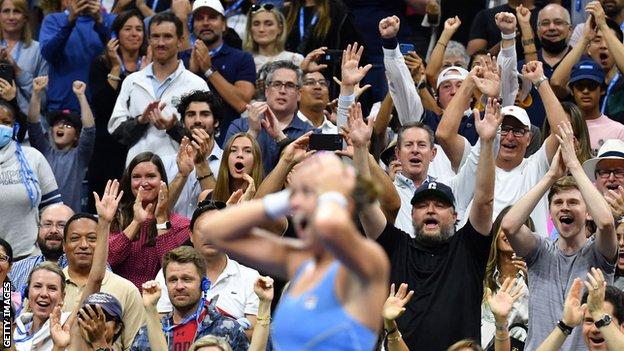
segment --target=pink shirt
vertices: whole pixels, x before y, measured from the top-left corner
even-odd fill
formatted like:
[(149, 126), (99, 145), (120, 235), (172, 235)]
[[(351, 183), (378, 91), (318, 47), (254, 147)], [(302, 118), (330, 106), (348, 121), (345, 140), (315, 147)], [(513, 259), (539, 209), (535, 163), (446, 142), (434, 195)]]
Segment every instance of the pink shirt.
[(148, 225), (156, 219), (148, 219), (141, 226), (138, 240), (131, 241), (123, 232), (111, 233), (109, 240), (109, 253), (108, 262), (115, 273), (131, 281), (141, 292), (143, 283), (147, 281), (155, 278), (161, 266), (161, 262), (163, 257), (166, 253), (174, 248), (181, 246), (190, 237), (189, 226), (189, 219), (174, 213), (170, 216), (171, 229), (164, 234), (157, 236), (153, 246), (147, 246), (147, 233)]
[(596, 119), (586, 120), (586, 122), (590, 137), (590, 143), (592, 151), (592, 155), (596, 156), (599, 148), (607, 139), (617, 139), (624, 140), (624, 125), (609, 118), (605, 115), (602, 115)]

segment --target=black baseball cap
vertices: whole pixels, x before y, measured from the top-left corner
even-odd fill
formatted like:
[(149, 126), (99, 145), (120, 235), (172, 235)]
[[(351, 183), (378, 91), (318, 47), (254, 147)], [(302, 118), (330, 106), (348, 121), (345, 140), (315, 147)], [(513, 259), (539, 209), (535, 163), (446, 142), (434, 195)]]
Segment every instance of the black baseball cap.
[(413, 205), (424, 200), (425, 199), (433, 197), (443, 201), (455, 207), (455, 199), (451, 188), (448, 186), (442, 183), (434, 181), (427, 181), (415, 190), (414, 194), (411, 200), (411, 204)]
[(72, 125), (76, 130), (80, 131), (82, 127), (82, 123), (79, 115), (74, 113), (69, 110), (55, 110), (57, 111), (52, 111), (48, 113), (47, 117), (48, 123), (50, 127), (54, 126), (57, 122), (64, 121), (70, 125)]

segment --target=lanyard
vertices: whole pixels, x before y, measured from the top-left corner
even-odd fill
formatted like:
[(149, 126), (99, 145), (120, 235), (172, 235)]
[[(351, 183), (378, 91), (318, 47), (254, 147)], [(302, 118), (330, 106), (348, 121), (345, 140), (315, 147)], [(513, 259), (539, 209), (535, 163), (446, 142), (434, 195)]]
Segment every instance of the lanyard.
[(239, 13), (240, 12), (239, 10), (244, 0), (237, 0), (236, 2), (225, 11), (224, 17), (229, 17)]
[(158, 5), (159, 1), (160, 0), (154, 0), (154, 1), (151, 8), (152, 8), (152, 11), (156, 12), (156, 9)]
[(29, 335), (32, 325), (32, 321), (25, 325), (25, 331), (23, 334), (19, 327), (16, 329), (18, 334), (20, 335), (24, 335), (24, 337), (20, 338), (15, 338), (14, 341), (15, 343), (28, 341), (34, 337), (35, 333)]
[(576, 0), (575, 3), (575, 8), (576, 12), (581, 12), (582, 6), (582, 0)]
[(205, 306), (205, 301), (203, 297), (199, 300), (199, 304), (197, 310), (191, 315), (187, 317), (182, 321), (178, 324), (165, 327), (163, 327), (163, 332), (168, 333), (174, 329), (180, 326), (182, 326), (192, 321), (199, 323), (198, 319), (200, 316)]
[[(127, 72), (125, 65), (123, 61), (123, 58), (120, 57), (121, 65), (121, 73), (122, 75)], [(137, 58), (136, 67), (135, 71), (139, 71), (142, 63), (142, 57)]]
[(603, 101), (601, 109), (601, 114), (605, 114), (608, 99), (612, 90), (614, 86), (618, 81), (621, 76), (622, 75), (618, 72), (612, 79), (609, 84)]
[[(15, 62), (17, 63), (18, 62), (21, 55), (22, 46), (22, 42), (20, 41), (18, 41), (15, 46), (14, 48), (15, 54), (11, 53)], [(8, 48), (8, 45), (6, 41), (4, 40), (3, 39), (1, 43), (0, 43), (3, 47)]]
[(220, 52), (223, 47), (223, 44), (218, 47), (212, 50), (209, 50), (209, 55), (212, 59), (213, 58)]
[[(303, 40), (304, 34), (304, 9), (305, 8), (301, 7), (299, 13), (299, 32), (300, 40)], [(307, 28), (310, 29), (315, 25), (318, 19), (318, 13), (315, 13), (310, 22)]]

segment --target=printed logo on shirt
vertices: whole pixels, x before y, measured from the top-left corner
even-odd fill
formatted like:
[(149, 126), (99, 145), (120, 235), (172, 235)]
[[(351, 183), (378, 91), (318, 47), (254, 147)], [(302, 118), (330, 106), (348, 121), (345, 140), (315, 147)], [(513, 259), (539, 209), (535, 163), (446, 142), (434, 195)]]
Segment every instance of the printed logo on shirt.
[(8, 185), (21, 184), (22, 182), (22, 178), (19, 170), (8, 170), (0, 172), (0, 185)]

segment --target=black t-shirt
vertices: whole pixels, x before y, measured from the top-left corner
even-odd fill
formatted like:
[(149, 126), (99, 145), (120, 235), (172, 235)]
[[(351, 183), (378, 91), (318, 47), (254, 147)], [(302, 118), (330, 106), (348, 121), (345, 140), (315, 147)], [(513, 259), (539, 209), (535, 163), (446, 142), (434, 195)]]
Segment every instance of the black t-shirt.
[[(501, 33), (495, 22), (495, 15), (500, 12), (509, 12), (515, 15), (516, 11), (510, 5), (505, 4), (492, 8), (483, 10), (479, 12), (472, 23), (469, 40), (476, 39), (483, 39), (487, 40), (487, 49), (491, 48), (501, 41)], [(537, 17), (539, 10), (542, 8), (537, 6), (531, 11), (530, 23), (533, 30), (536, 48), (539, 49), (540, 45), (536, 35)], [(516, 37), (516, 53), (520, 59), (524, 54), (523, 48), (520, 36)], [(518, 31), (520, 31), (519, 25), (517, 25)]]
[(455, 342), (465, 338), (480, 340), (481, 308), (484, 275), (491, 242), (491, 236), (484, 236), (478, 233), (469, 222), (446, 243), (434, 248), (423, 247), (419, 242), (389, 223), (377, 240), (387, 253), (391, 263), (391, 282), (397, 285), (406, 282), (415, 293), (402, 316), (397, 320), (399, 328), (408, 347), (412, 350), (443, 351)]

